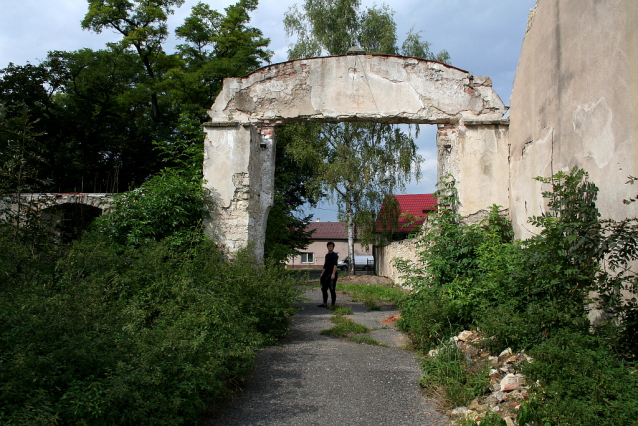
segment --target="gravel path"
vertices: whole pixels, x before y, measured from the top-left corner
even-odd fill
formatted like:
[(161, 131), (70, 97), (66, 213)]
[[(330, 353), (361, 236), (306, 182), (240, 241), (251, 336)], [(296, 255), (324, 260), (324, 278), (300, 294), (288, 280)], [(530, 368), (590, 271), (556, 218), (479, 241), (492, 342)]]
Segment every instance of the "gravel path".
[[(264, 349), (258, 353), (254, 374), (241, 394), (237, 395), (208, 425), (379, 425), (445, 425), (447, 418), (436, 411), (433, 403), (422, 397), (417, 382), (420, 376), (418, 362), (412, 352), (394, 348), (359, 344), (347, 340), (319, 335), (321, 331), (332, 326), (329, 320), (332, 311), (315, 306), (321, 301), (321, 291), (315, 287), (304, 295), (313, 301), (297, 303), (301, 309), (293, 319), (290, 338), (283, 345)], [(366, 309), (359, 303), (348, 302), (355, 314), (351, 318), (358, 322), (369, 322), (364, 313)], [(338, 294), (338, 303), (343, 304), (347, 297)]]

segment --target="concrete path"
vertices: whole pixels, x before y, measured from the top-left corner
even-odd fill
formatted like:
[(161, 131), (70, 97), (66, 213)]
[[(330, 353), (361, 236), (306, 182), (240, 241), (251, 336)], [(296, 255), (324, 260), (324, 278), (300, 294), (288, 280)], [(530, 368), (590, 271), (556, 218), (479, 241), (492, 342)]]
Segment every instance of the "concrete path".
[[(321, 291), (315, 287), (304, 295), (312, 301), (298, 303), (300, 310), (293, 320), (290, 339), (280, 346), (266, 348), (258, 353), (254, 374), (243, 391), (206, 425), (266, 425), (270, 426), (315, 425), (420, 425), (445, 425), (448, 419), (435, 410), (434, 404), (423, 397), (417, 383), (420, 376), (419, 365), (414, 353), (397, 348), (359, 344), (347, 340), (320, 335), (321, 331), (332, 326), (329, 320), (332, 311), (315, 306), (321, 302)], [(367, 308), (360, 303), (347, 302), (354, 312), (353, 319), (366, 325), (382, 327), (380, 320), (394, 312), (373, 311), (366, 314)], [(370, 335), (375, 339), (390, 346), (402, 346), (401, 334), (390, 328), (384, 328)], [(344, 304), (348, 297), (339, 294), (337, 304)]]

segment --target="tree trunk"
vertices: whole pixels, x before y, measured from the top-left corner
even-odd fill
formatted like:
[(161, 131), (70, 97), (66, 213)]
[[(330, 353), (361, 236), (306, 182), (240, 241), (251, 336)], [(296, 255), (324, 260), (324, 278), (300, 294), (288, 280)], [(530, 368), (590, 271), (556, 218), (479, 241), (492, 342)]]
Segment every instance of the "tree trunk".
[(354, 242), (354, 224), (353, 215), (352, 202), (348, 199), (346, 203), (347, 224), (348, 236), (348, 253), (349, 261), (348, 265), (349, 275), (351, 276), (355, 274), (355, 265)]

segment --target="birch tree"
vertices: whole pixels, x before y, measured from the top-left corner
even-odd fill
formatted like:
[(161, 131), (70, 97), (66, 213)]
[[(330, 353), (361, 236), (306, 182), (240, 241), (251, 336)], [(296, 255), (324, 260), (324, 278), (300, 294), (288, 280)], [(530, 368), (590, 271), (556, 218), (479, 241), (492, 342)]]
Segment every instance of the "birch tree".
[[(407, 133), (394, 125), (378, 123), (340, 123), (317, 125), (313, 141), (303, 140), (288, 147), (292, 156), (303, 162), (316, 161), (317, 172), (310, 183), (317, 193), (325, 192), (338, 206), (340, 219), (347, 223), (348, 239), (349, 273), (354, 275), (354, 241), (358, 236), (365, 245), (373, 242), (376, 215), (384, 199), (404, 187), (412, 177), (419, 178), (422, 159), (418, 154), (414, 139), (418, 134), (418, 127), (409, 127)], [(344, 55), (351, 46), (359, 45), (369, 54), (405, 54), (411, 56), (417, 55), (427, 59), (449, 61), (449, 56), (445, 50), (436, 55), (430, 51), (430, 44), (422, 40), (419, 32), (410, 30), (401, 48), (397, 47), (396, 23), (393, 18), (394, 12), (386, 5), (370, 7), (362, 10), (360, 0), (305, 0), (301, 6), (293, 5), (285, 15), (284, 24), (288, 37), (294, 37), (295, 41), (288, 49), (289, 59), (295, 59), (325, 55)]]

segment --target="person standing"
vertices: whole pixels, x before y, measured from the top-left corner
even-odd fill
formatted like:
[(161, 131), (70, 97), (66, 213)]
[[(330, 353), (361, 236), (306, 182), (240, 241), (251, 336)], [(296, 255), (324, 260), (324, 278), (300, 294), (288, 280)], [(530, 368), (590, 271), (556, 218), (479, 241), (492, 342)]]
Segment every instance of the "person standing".
[(338, 276), (337, 270), (338, 260), (338, 254), (334, 252), (335, 244), (331, 241), (327, 243), (328, 254), (326, 254), (323, 268), (320, 279), (322, 295), (323, 295), (323, 303), (317, 306), (320, 307), (327, 307), (328, 294), (328, 290), (330, 290), (331, 300), (331, 305), (334, 306), (336, 301), (336, 283)]

